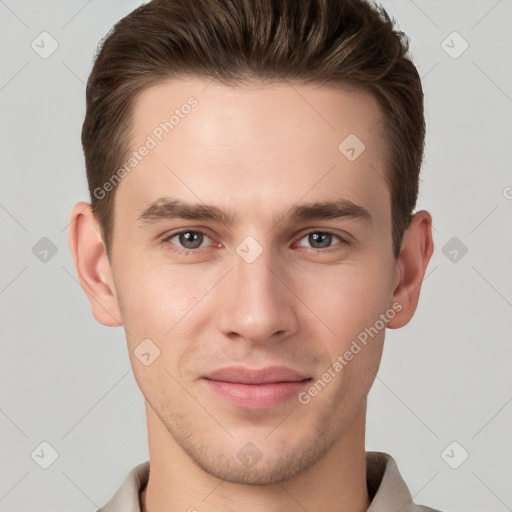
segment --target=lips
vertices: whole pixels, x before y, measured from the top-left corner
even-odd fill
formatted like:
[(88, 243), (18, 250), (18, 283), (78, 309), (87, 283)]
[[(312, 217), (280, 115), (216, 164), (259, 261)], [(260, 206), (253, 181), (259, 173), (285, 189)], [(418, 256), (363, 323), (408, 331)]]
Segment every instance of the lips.
[(309, 379), (308, 376), (286, 367), (278, 366), (272, 366), (260, 369), (252, 369), (244, 367), (233, 367), (219, 369), (208, 374), (204, 378), (212, 380), (231, 383), (250, 384), (264, 384), (286, 382), (298, 382)]
[(243, 409), (271, 409), (279, 406), (297, 396), (312, 379), (306, 375), (286, 367), (274, 366), (258, 369), (253, 369), (240, 367), (229, 367), (216, 370), (203, 377), (203, 381), (209, 391), (226, 402)]

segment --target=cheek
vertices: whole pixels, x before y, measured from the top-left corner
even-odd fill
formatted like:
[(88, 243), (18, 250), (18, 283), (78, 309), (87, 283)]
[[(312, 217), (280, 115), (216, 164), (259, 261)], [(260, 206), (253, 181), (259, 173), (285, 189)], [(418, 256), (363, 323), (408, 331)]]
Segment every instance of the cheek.
[(179, 322), (186, 317), (208, 292), (215, 282), (211, 272), (203, 272), (195, 268), (193, 270), (185, 265), (180, 266), (161, 263), (156, 265), (140, 264), (135, 260), (125, 266), (125, 272), (119, 274), (119, 300), (122, 305), (123, 317), (126, 329), (133, 334), (162, 339), (175, 329), (179, 329)]
[[(123, 272), (119, 271), (122, 267), (118, 267), (118, 279), (120, 286), (116, 286), (121, 307), (130, 358), (135, 377), (142, 390), (151, 390), (153, 383), (163, 379), (163, 383), (172, 380), (172, 374), (180, 381), (189, 352), (196, 350), (197, 340), (201, 340), (200, 331), (210, 324), (211, 319), (205, 309), (207, 302), (204, 298), (219, 279), (214, 271), (183, 266), (171, 265), (165, 263), (141, 265), (135, 260), (126, 262)], [(150, 339), (149, 348), (159, 355), (149, 366), (145, 366), (136, 356), (141, 350), (143, 340)]]
[(366, 260), (360, 259), (347, 260), (338, 266), (318, 266), (313, 273), (304, 270), (296, 275), (302, 275), (301, 283), (297, 283), (298, 289), (303, 291), (297, 294), (317, 317), (321, 319), (327, 329), (328, 337), (339, 343), (345, 343), (355, 337), (364, 329), (371, 326), (388, 307), (390, 298), (391, 281), (392, 273), (378, 261)]
[(312, 277), (305, 278), (301, 286), (308, 294), (302, 299), (322, 321), (322, 332), (326, 335), (321, 343), (331, 365), (336, 361), (341, 362), (342, 371), (336, 374), (335, 383), (332, 388), (333, 398), (347, 403), (356, 402), (368, 393), (378, 369), (382, 353), (386, 324), (380, 320), (380, 315), (386, 312), (389, 306), (391, 283), (391, 274), (387, 263), (377, 257), (367, 256), (367, 260), (361, 255), (356, 259), (344, 262), (343, 265), (319, 268)]

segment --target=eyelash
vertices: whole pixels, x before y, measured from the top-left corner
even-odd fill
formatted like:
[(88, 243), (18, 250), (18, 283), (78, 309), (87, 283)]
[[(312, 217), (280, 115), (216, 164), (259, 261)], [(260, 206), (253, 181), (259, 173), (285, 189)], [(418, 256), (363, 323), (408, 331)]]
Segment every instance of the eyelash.
[[(198, 233), (212, 239), (207, 233), (201, 230), (191, 229), (185, 229), (167, 234), (162, 238), (162, 243), (166, 244), (166, 248), (181, 255), (201, 254), (203, 250), (209, 247), (203, 247), (195, 249), (191, 249), (181, 248), (170, 242), (171, 239), (183, 233)], [(317, 253), (329, 253), (337, 251), (336, 245), (349, 245), (348, 241), (339, 235), (331, 231), (325, 230), (312, 230), (305, 233), (294, 241), (294, 244), (311, 234), (315, 233), (328, 234), (339, 239), (340, 242), (331, 247), (325, 248), (305, 248)]]

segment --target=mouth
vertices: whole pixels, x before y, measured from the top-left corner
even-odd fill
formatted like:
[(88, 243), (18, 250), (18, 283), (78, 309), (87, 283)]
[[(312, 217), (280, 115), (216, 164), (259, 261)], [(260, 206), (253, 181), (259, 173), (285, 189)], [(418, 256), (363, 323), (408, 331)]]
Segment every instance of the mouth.
[(313, 378), (286, 367), (273, 366), (260, 369), (252, 369), (244, 367), (228, 367), (217, 370), (201, 378), (209, 389), (224, 400), (238, 407), (250, 409), (269, 409), (280, 405), (298, 394)]

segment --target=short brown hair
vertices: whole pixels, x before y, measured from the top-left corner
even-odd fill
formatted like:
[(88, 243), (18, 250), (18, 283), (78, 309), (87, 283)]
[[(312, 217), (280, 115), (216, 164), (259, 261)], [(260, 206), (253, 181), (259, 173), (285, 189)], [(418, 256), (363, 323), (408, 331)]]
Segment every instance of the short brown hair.
[(417, 199), (425, 136), (425, 127), (422, 86), (417, 70), (409, 56), (409, 40), (404, 33), (395, 29), (395, 23), (381, 6), (366, 0), (154, 0), (142, 5), (117, 23), (102, 42), (87, 84), (85, 118), (82, 130), (82, 140), (92, 207), (100, 225), (107, 252), (111, 255), (115, 190), (99, 199), (94, 192), (105, 183), (120, 166), (129, 150), (131, 112), (137, 95), (147, 87), (167, 79), (191, 76), (214, 79), (229, 85), (242, 84), (253, 79), (354, 86), (370, 92), (378, 101), (383, 113), (382, 120), (387, 150), (386, 177), (391, 195), (393, 253), (398, 257), (404, 232), (410, 224)]

